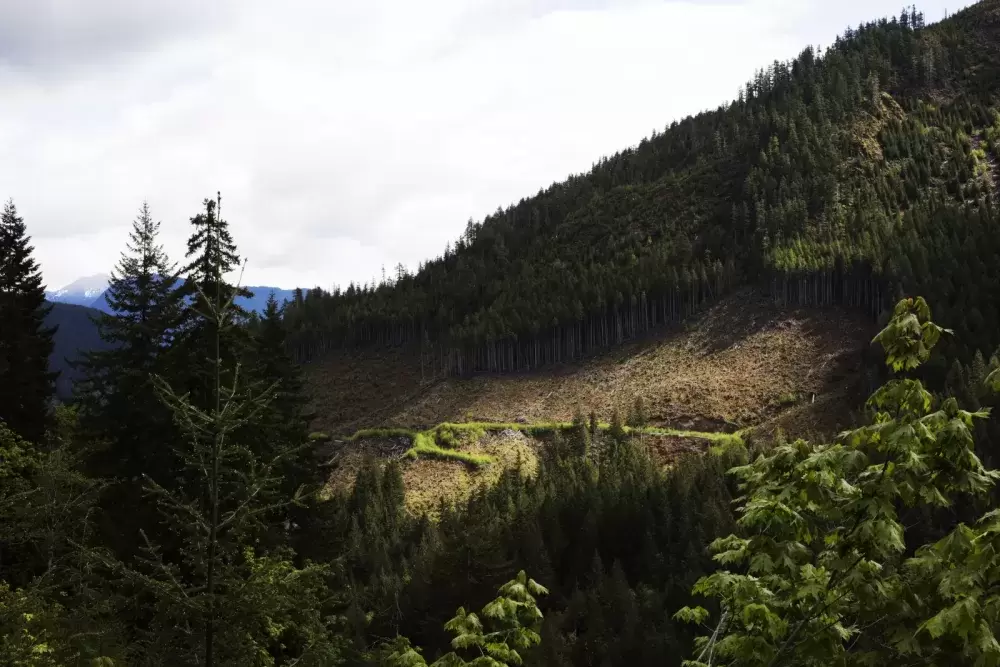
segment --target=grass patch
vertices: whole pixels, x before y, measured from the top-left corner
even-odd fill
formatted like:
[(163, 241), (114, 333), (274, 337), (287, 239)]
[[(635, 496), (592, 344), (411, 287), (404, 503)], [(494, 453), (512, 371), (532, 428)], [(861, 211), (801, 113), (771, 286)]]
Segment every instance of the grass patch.
[[(461, 423), (445, 422), (423, 431), (401, 428), (372, 428), (359, 430), (348, 439), (352, 441), (368, 438), (406, 437), (413, 443), (405, 455), (412, 460), (424, 457), (458, 461), (471, 466), (480, 467), (493, 463), (493, 459), (488, 455), (462, 451), (463, 447), (474, 445), (487, 434), (507, 430), (522, 432), (535, 437), (543, 437), (573, 428), (573, 422), (550, 421), (527, 424), (514, 422), (465, 422)], [(691, 431), (653, 427), (625, 427), (624, 432), (630, 435), (668, 436), (706, 440), (721, 451), (735, 445), (742, 446), (743, 441), (739, 433), (726, 433)], [(612, 427), (609, 422), (600, 422), (597, 427), (602, 431), (607, 431)]]
[(714, 443), (735, 442), (743, 443), (740, 433), (707, 432), (669, 429), (654, 427), (625, 427), (625, 432), (631, 434), (641, 434), (682, 437), (682, 438), (701, 439), (710, 441)]
[(492, 458), (485, 455), (466, 452), (459, 450), (447, 449), (436, 444), (427, 433), (419, 433), (413, 447), (406, 452), (406, 456), (412, 459), (426, 457), (457, 461), (476, 467), (481, 467), (493, 463)]
[(445, 448), (452, 449), (477, 442), (485, 435), (486, 429), (476, 423), (442, 423), (431, 430), (435, 442)]
[(490, 464), (492, 460), (489, 456), (461, 451), (459, 447), (476, 443), (484, 434), (486, 430), (473, 424), (460, 424), (444, 423), (425, 431), (402, 428), (368, 428), (359, 430), (347, 439), (352, 442), (363, 439), (390, 438), (407, 438), (412, 444), (405, 454), (408, 458), (414, 459), (425, 456), (433, 458), (454, 460), (478, 467)]

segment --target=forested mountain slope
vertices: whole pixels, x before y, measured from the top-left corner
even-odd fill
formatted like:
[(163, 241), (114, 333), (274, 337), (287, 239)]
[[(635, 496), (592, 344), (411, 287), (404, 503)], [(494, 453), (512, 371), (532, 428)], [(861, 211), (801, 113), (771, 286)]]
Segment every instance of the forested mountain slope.
[(619, 343), (660, 325), (675, 323), (742, 284), (763, 285), (783, 304), (851, 304), (876, 315), (901, 292), (926, 294), (939, 320), (959, 332), (963, 348), (947, 342), (927, 372), (943, 382), (946, 356), (957, 356), (968, 364), (977, 350), (989, 356), (1000, 340), (1000, 235), (995, 233), (998, 147), (1000, 143), (1000, 0), (985, 0), (930, 27), (916, 10), (849, 30), (823, 53), (807, 47), (793, 62), (776, 62), (757, 72), (732, 103), (673, 124), (629, 149), (599, 161), (589, 173), (573, 176), (470, 225), (455, 245), (410, 276), (401, 270), (393, 281), (329, 292), (317, 290), (292, 305), (287, 314), (300, 359), (310, 360), (329, 350), (371, 343), (418, 343), (425, 365), (442, 374), (530, 369)]
[(510, 422), (570, 421), (576, 410), (594, 411), (601, 420), (610, 420), (616, 410), (623, 418), (641, 398), (650, 423), (671, 428), (721, 432), (756, 427), (770, 431), (780, 424), (788, 434), (805, 435), (811, 430), (830, 435), (845, 427), (857, 397), (864, 394), (863, 359), (874, 330), (868, 317), (849, 308), (781, 308), (758, 290), (744, 289), (726, 297), (678, 329), (645, 338), (581, 362), (569, 363), (528, 373), (436, 378), (422, 365), (418, 345), (333, 351), (304, 369), (315, 415), (314, 428), (335, 435), (348, 435), (359, 428), (389, 426), (426, 428), (441, 422), (473, 421)]
[(50, 302), (51, 309), (45, 320), (46, 326), (57, 327), (53, 338), (54, 347), (49, 359), (50, 369), (60, 374), (56, 379), (56, 396), (62, 400), (68, 399), (72, 396), (73, 383), (80, 375), (72, 367), (70, 362), (79, 361), (84, 353), (105, 349), (109, 346), (101, 339), (95, 321), (102, 314), (98, 310), (79, 305), (55, 302)]

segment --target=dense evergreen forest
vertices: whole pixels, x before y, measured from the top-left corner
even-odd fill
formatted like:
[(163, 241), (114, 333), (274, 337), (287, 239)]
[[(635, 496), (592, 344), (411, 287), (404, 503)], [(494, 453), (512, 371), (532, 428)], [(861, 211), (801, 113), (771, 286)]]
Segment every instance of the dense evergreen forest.
[[(382, 284), (299, 294), (284, 306), (272, 298), (261, 316), (238, 306), (240, 254), (217, 195), (192, 216), (186, 255), (178, 264), (163, 252), (153, 211), (141, 206), (96, 324), (103, 344), (73, 364), (78, 381), (71, 405), (56, 405), (51, 357), (55, 333), (26, 223), (8, 201), (0, 226), (0, 665), (466, 665), (771, 665), (1000, 664), (1000, 554), (995, 462), (1000, 430), (988, 414), (1000, 390), (997, 201), (1000, 142), (1000, 0), (988, 0), (930, 27), (916, 10), (849, 30), (832, 47), (762, 69), (731, 105), (681, 122), (579, 175), (474, 224), (444, 256)], [(329, 492), (308, 429), (299, 364), (335, 346), (420, 342), (432, 367), (443, 373), (516, 370), (569, 359), (681, 320), (734, 287), (753, 282), (766, 285), (781, 304), (854, 304), (881, 319), (878, 386), (866, 405), (867, 424), (826, 443), (739, 441), (659, 467), (642, 444), (642, 405), (602, 426), (584, 405), (572, 423), (541, 427), (538, 470), (514, 467), (464, 501), (418, 517), (406, 511), (400, 462), (368, 460), (347, 493)]]
[(808, 47), (792, 62), (776, 62), (757, 72), (729, 105), (677, 122), (580, 174), (468, 225), (461, 239), (410, 275), (400, 266), (391, 280), (330, 291), (318, 290), (294, 301), (288, 315), (296, 357), (305, 361), (333, 347), (371, 343), (421, 342), (430, 366), (443, 373), (518, 370), (569, 359), (679, 320), (735, 286), (754, 282), (772, 287), (776, 299), (789, 303), (848, 303), (880, 313), (900, 294), (925, 293), (944, 324), (962, 332), (963, 349), (946, 349), (969, 364), (977, 349), (988, 355), (1000, 342), (996, 302), (998, 251), (991, 224), (996, 220), (997, 134), (1000, 130), (997, 81), (1000, 76), (1000, 29), (995, 2), (986, 1), (928, 28), (917, 9), (849, 30), (824, 52)]

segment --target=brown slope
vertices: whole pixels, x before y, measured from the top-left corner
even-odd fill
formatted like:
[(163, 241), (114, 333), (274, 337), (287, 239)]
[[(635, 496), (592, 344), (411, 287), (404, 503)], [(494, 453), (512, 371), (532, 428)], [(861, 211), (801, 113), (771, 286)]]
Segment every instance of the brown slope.
[(846, 425), (850, 410), (861, 401), (859, 387), (861, 353), (872, 337), (872, 324), (859, 313), (839, 308), (785, 310), (777, 307), (753, 290), (744, 290), (729, 297), (686, 324), (683, 329), (624, 346), (589, 360), (531, 373), (422, 381), (418, 355), (411, 349), (396, 348), (338, 353), (306, 369), (315, 414), (315, 429), (345, 434), (363, 426), (389, 425), (425, 427), (445, 421), (569, 420), (578, 406), (607, 420), (615, 409), (624, 414), (640, 395), (654, 424), (711, 431), (761, 425), (778, 426), (795, 433), (830, 432)]

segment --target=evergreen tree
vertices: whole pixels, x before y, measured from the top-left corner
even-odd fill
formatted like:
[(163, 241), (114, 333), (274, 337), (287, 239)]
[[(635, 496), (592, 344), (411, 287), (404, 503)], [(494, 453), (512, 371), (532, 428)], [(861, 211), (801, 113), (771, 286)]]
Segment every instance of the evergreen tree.
[(32, 256), (33, 250), (22, 218), (18, 215), (13, 201), (8, 200), (0, 217), (0, 420), (21, 436), (36, 443), (41, 443), (47, 426), (54, 394), (55, 373), (49, 372), (49, 357), (52, 352), (55, 329), (46, 327), (44, 320), (50, 309), (45, 303), (45, 291), (38, 265)]
[(588, 422), (579, 406), (575, 410), (569, 435), (569, 443), (575, 456), (585, 457), (590, 453), (591, 437), (588, 428)]
[(101, 338), (109, 344), (107, 350), (88, 353), (80, 365), (84, 378), (78, 391), (84, 424), (94, 435), (108, 443), (97, 470), (101, 475), (134, 479), (147, 474), (166, 484), (173, 469), (169, 443), (175, 435), (171, 415), (156, 395), (152, 376), (167, 374), (172, 361), (169, 350), (180, 323), (180, 303), (174, 266), (158, 242), (159, 222), (154, 221), (147, 204), (143, 203), (129, 236), (128, 244), (111, 276), (106, 296), (111, 313), (103, 315), (96, 321)]
[[(172, 490), (147, 477), (148, 491), (156, 500), (162, 519), (175, 538), (177, 556), (148, 540), (139, 567), (120, 567), (126, 585), (135, 587), (154, 601), (135, 610), (137, 663), (159, 665), (196, 664), (208, 667), (293, 661), (303, 665), (331, 665), (339, 663), (339, 638), (323, 610), (329, 595), (325, 586), (326, 568), (316, 566), (295, 567), (286, 548), (269, 548), (261, 541), (275, 512), (294, 500), (280, 498), (282, 461), (295, 453), (292, 447), (277, 448), (262, 457), (238, 437), (255, 426), (275, 395), (274, 384), (258, 392), (250, 389), (238, 365), (231, 372), (232, 384), (223, 385), (222, 345), (229, 330), (241, 324), (233, 319), (232, 292), (224, 293), (221, 274), (226, 258), (216, 253), (215, 275), (207, 281), (217, 289), (215, 298), (197, 289), (208, 345), (213, 352), (205, 377), (210, 379), (209, 408), (200, 408), (161, 377), (155, 378), (162, 399), (173, 412), (187, 440), (175, 443), (176, 454), (185, 467), (185, 481)], [(209, 248), (219, 242), (208, 238)]]
[(226, 327), (219, 342), (218, 358), (221, 359), (223, 382), (228, 385), (233, 383), (236, 365), (244, 360), (250, 345), (247, 323), (248, 313), (234, 301), (238, 297), (249, 297), (253, 294), (244, 287), (227, 283), (226, 275), (242, 265), (227, 222), (220, 217), (221, 195), (215, 200), (205, 199), (203, 203), (205, 211), (190, 219), (194, 230), (188, 240), (186, 258), (189, 262), (181, 269), (186, 281), (180, 290), (184, 301), (181, 318), (182, 322), (176, 341), (178, 364), (190, 368), (190, 375), (184, 384), (189, 392), (194, 405), (204, 408), (211, 406), (213, 391), (213, 368), (210, 361), (216, 358), (214, 349), (215, 333), (211, 327), (212, 318), (205, 315), (214, 308), (213, 303), (220, 300), (227, 305), (227, 313), (234, 326)]
[[(269, 448), (300, 445), (306, 441), (307, 426), (302, 409), (305, 400), (302, 394), (302, 382), (299, 369), (289, 353), (285, 326), (282, 321), (280, 308), (272, 291), (259, 322), (253, 329), (249, 378), (262, 387), (275, 386), (274, 394), (269, 401), (267, 410), (262, 412), (257, 424), (257, 433), (261, 448), (257, 455), (266, 456)], [(303, 470), (295, 478), (300, 479)]]
[(644, 402), (641, 396), (637, 396), (629, 412), (627, 420), (627, 425), (631, 427), (642, 427), (647, 425), (648, 421)]

